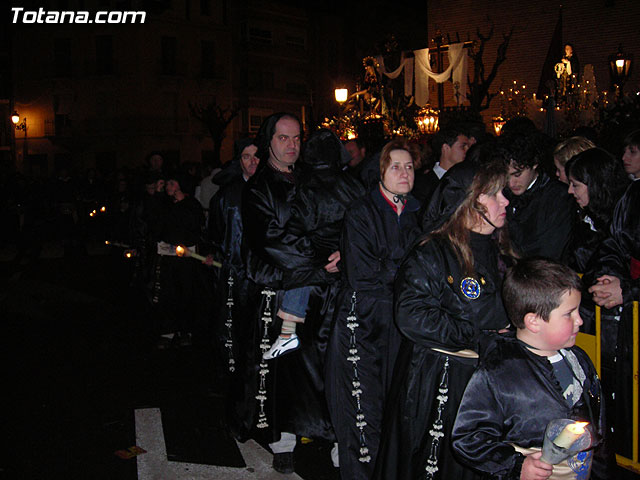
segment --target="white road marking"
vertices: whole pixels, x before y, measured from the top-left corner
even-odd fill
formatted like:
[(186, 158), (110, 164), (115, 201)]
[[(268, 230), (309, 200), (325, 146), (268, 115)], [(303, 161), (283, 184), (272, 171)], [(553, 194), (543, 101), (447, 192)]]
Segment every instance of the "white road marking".
[(217, 479), (232, 480), (303, 480), (296, 474), (284, 475), (274, 471), (271, 466), (273, 456), (252, 439), (242, 444), (238, 442), (238, 446), (247, 466), (243, 468), (239, 468), (205, 465), (168, 461), (167, 458), (160, 409), (156, 408), (135, 409), (136, 445), (142, 448), (148, 452), (137, 457), (138, 480), (213, 480)]

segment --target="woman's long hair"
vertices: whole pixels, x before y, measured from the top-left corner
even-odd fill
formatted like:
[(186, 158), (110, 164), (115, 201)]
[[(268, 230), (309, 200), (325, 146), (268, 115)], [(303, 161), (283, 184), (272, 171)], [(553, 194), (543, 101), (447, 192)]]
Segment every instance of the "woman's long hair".
[(600, 231), (605, 231), (608, 227), (612, 217), (615, 206), (626, 190), (630, 182), (621, 162), (605, 150), (600, 148), (593, 148), (578, 154), (567, 162), (565, 167), (566, 175), (586, 185), (588, 189), (589, 202), (585, 209)]
[[(453, 214), (442, 226), (431, 232), (428, 238), (437, 238), (447, 241), (452, 247), (465, 275), (471, 276), (475, 274), (473, 253), (470, 244), (470, 232), (473, 227), (483, 220), (483, 216), (487, 213), (485, 207), (479, 203), (479, 195), (484, 194), (490, 196), (494, 195), (503, 190), (507, 183), (507, 170), (505, 162), (500, 158), (493, 157), (486, 163), (480, 163), (465, 197)], [(508, 236), (507, 226), (494, 231), (501, 254), (514, 258), (518, 258), (511, 246)], [(465, 161), (473, 161), (472, 158)]]

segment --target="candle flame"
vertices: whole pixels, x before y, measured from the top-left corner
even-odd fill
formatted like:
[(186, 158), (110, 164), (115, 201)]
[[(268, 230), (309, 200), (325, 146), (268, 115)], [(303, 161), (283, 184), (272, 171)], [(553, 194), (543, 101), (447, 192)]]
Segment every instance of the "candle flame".
[(100, 209), (101, 212), (105, 212), (106, 210), (106, 206), (102, 206)]
[(176, 249), (176, 254), (181, 257), (186, 255), (186, 248), (181, 245), (177, 245), (175, 251)]
[(125, 255), (126, 258), (131, 258), (132, 256), (131, 252), (126, 252)]
[(110, 245), (110, 241), (106, 240), (105, 243), (105, 245)]
[(571, 424), (566, 427), (568, 430), (575, 434), (580, 434), (584, 433), (585, 429), (585, 427), (590, 423), (588, 422), (577, 422), (572, 424)]

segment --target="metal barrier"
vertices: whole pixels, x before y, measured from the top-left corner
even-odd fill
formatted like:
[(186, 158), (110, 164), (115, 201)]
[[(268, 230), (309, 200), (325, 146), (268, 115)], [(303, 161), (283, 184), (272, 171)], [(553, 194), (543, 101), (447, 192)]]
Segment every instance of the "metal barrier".
[[(639, 312), (638, 301), (633, 301), (633, 352), (632, 356), (633, 368), (634, 373), (632, 379), (633, 384), (632, 415), (632, 458), (628, 458), (616, 453), (616, 458), (618, 465), (640, 474), (640, 469), (638, 445), (638, 439), (639, 427), (638, 423), (639, 391)], [(598, 305), (595, 312), (595, 335), (591, 335), (579, 333), (576, 339), (576, 344), (584, 350), (589, 356), (595, 365), (598, 375), (601, 376), (601, 309)]]

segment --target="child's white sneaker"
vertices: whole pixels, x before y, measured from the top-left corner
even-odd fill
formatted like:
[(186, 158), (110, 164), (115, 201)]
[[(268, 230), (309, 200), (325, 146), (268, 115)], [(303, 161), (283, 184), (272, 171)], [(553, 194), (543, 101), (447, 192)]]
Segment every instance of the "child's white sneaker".
[(298, 337), (296, 334), (292, 334), (290, 337), (286, 337), (278, 336), (278, 337), (269, 350), (264, 353), (262, 357), (265, 360), (269, 360), (280, 356), (287, 353), (294, 351), (300, 347), (300, 342)]

